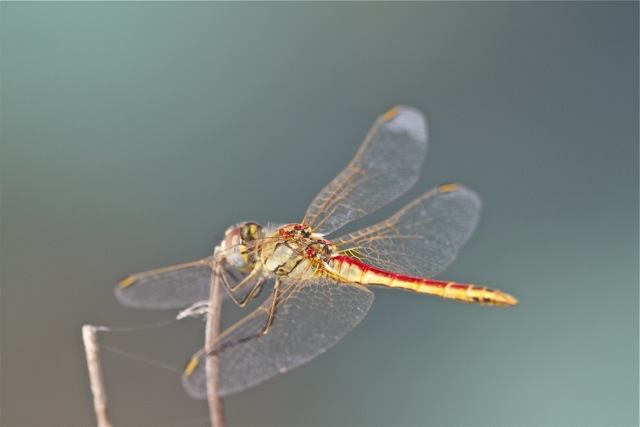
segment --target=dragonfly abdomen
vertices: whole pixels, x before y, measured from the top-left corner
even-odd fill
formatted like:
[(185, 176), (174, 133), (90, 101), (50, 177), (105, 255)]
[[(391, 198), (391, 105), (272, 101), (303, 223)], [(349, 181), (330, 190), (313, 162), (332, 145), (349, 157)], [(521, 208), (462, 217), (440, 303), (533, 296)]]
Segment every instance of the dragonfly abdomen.
[(513, 297), (501, 291), (469, 284), (461, 284), (453, 282), (441, 281), (425, 278), (419, 278), (385, 271), (366, 264), (348, 256), (340, 255), (332, 258), (329, 263), (335, 273), (343, 280), (347, 282), (355, 282), (365, 285), (384, 286), (392, 288), (398, 288), (437, 296), (469, 303), (484, 305), (505, 306), (515, 305), (518, 301)]

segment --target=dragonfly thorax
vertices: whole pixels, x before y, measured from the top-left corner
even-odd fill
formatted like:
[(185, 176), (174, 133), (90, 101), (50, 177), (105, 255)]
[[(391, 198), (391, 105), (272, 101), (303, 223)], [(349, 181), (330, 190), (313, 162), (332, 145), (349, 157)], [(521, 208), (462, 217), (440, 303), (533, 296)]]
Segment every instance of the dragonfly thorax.
[(225, 238), (221, 245), (226, 261), (240, 271), (251, 271), (257, 261), (254, 248), (257, 242), (264, 238), (265, 233), (263, 227), (255, 222), (244, 222), (229, 228), (225, 233)]
[[(260, 252), (261, 261), (267, 270), (279, 276), (288, 276), (292, 274), (314, 273), (308, 269), (294, 273), (297, 267), (302, 267), (303, 261), (307, 260), (321, 262), (328, 261), (334, 254), (333, 246), (319, 235), (312, 233), (310, 228), (300, 224), (290, 224), (279, 228), (267, 238)], [(313, 267), (313, 263), (304, 263), (309, 267)]]

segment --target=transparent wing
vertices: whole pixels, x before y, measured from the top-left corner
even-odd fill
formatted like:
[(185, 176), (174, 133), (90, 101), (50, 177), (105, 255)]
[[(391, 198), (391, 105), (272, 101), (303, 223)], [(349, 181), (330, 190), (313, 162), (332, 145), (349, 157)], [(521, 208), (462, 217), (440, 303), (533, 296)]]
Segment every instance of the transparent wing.
[(303, 222), (313, 228), (316, 233), (327, 234), (358, 218), (362, 217), (394, 200), (415, 184), (426, 155), (427, 145), (426, 120), (420, 112), (409, 107), (401, 106), (393, 108), (378, 118), (353, 159), (342, 172), (327, 185), (310, 204)]
[[(273, 295), (252, 313), (225, 331), (216, 346), (220, 365), (220, 396), (226, 396), (244, 390), (305, 363), (329, 349), (362, 320), (373, 302), (373, 293), (360, 285), (350, 284), (338, 284), (328, 279), (317, 278), (301, 282), (283, 282), (280, 297), (272, 327), (266, 335), (260, 335), (266, 322)], [(183, 384), (188, 394), (195, 398), (206, 398), (205, 354), (202, 349), (192, 358), (183, 375)]]
[(479, 219), (481, 204), (479, 197), (472, 191), (462, 186), (454, 184), (447, 184), (431, 190), (408, 205), (387, 220), (333, 240), (339, 250), (357, 258), (364, 262), (385, 270), (413, 276), (432, 277), (444, 270), (455, 258), (459, 249), (470, 237)]
[[(132, 275), (125, 278), (119, 282), (115, 289), (115, 294), (120, 303), (126, 306), (134, 308), (157, 309), (174, 309), (187, 307), (199, 301), (208, 300), (212, 270), (213, 257), (209, 257), (202, 260), (158, 269)], [(232, 287), (238, 284), (246, 277), (247, 273), (241, 272), (224, 263), (221, 269), (224, 281)], [(227, 293), (223, 293), (226, 299), (228, 297)]]

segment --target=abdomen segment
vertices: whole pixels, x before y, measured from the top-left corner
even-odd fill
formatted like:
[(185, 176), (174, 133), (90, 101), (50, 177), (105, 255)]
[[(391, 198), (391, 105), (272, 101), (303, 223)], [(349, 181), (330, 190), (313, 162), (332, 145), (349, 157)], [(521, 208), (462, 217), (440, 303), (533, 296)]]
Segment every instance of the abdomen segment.
[(354, 282), (366, 285), (373, 285), (404, 289), (438, 296), (444, 298), (457, 300), (468, 303), (497, 306), (509, 306), (517, 304), (517, 299), (501, 291), (469, 284), (461, 284), (453, 282), (441, 281), (424, 278), (418, 278), (385, 271), (368, 265), (348, 256), (340, 255), (332, 258), (328, 263), (334, 273), (342, 280), (346, 282)]

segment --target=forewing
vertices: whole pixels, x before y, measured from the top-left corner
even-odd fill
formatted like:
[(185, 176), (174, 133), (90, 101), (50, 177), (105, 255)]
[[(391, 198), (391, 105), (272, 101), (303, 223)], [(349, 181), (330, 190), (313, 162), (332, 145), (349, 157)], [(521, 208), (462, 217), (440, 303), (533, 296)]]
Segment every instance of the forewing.
[[(209, 257), (202, 260), (158, 269), (132, 275), (125, 278), (119, 282), (115, 289), (115, 295), (121, 304), (134, 308), (157, 309), (175, 309), (187, 307), (199, 301), (208, 300), (212, 270), (213, 257)], [(239, 271), (228, 265), (222, 261), (221, 273), (228, 284), (233, 286), (241, 282), (247, 274)], [(226, 291), (223, 296), (228, 297)]]
[(401, 106), (393, 108), (378, 118), (353, 159), (342, 172), (327, 185), (311, 203), (305, 216), (304, 223), (311, 226), (314, 231), (321, 234), (327, 234), (336, 230), (351, 221), (364, 216), (394, 200), (408, 190), (417, 180), (426, 155), (427, 145), (427, 136), (426, 121), (421, 112), (407, 106)]
[[(266, 335), (261, 335), (272, 303), (273, 294), (256, 310), (224, 332), (214, 350), (219, 355), (220, 377), (220, 395), (225, 396), (242, 391), (305, 363), (329, 349), (362, 320), (372, 304), (373, 293), (360, 285), (350, 284), (338, 284), (328, 279), (317, 278), (302, 282), (283, 281), (280, 299), (272, 326)], [(201, 349), (188, 365), (183, 376), (183, 384), (188, 394), (195, 398), (206, 398), (205, 354)]]
[(339, 250), (357, 258), (366, 263), (385, 270), (413, 276), (432, 277), (444, 270), (455, 258), (460, 248), (470, 237), (479, 219), (481, 204), (479, 197), (472, 191), (462, 186), (454, 184), (447, 184), (434, 189), (415, 200), (385, 221), (333, 240)]

